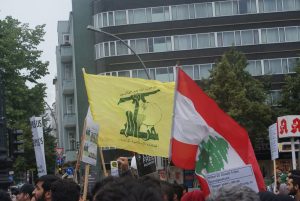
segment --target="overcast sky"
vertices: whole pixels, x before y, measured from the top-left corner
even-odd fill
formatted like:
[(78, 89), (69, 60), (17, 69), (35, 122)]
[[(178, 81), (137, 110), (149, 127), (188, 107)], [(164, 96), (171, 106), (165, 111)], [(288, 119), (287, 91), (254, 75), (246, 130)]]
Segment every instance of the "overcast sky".
[(9, 15), (23, 23), (28, 23), (31, 28), (33, 28), (37, 25), (46, 24), (45, 31), (44, 42), (38, 48), (43, 51), (43, 56), (42, 54), (41, 60), (50, 62), (49, 67), (49, 71), (51, 73), (39, 81), (47, 84), (47, 98), (46, 100), (50, 106), (55, 100), (55, 88), (52, 83), (53, 79), (56, 75), (56, 61), (55, 48), (58, 44), (57, 35), (57, 22), (60, 20), (68, 20), (71, 9), (71, 0), (0, 0), (0, 19), (4, 19), (5, 17)]

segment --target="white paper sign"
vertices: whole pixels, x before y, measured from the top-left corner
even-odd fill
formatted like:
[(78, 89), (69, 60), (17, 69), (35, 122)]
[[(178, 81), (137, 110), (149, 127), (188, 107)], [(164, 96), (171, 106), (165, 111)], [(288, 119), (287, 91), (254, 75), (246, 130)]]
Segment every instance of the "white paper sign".
[(99, 125), (93, 121), (93, 120), (91, 116), (89, 112), (86, 118), (86, 125), (85, 134), (84, 147), (82, 155), (82, 161), (91, 165), (92, 165), (96, 166), (97, 158), (97, 143), (98, 139)]
[(279, 117), (277, 119), (277, 126), (279, 138), (292, 137), (300, 137), (300, 115), (287, 115), (289, 116), (285, 116)]
[(32, 134), (33, 143), (35, 152), (37, 167), (38, 172), (38, 176), (40, 177), (47, 174), (46, 163), (45, 158), (44, 145), (43, 128), (42, 117), (31, 117), (30, 119)]
[(253, 170), (251, 165), (247, 165), (242, 167), (230, 169), (229, 170), (221, 171), (216, 172), (207, 174), (206, 175), (205, 177), (208, 183), (211, 192), (213, 193), (218, 191), (221, 187), (228, 186), (236, 186), (236, 185), (249, 187), (255, 191), (256, 192), (258, 192), (258, 188)]
[(119, 175), (118, 162), (116, 161), (110, 161), (111, 172), (111, 176), (113, 176), (118, 177)]
[(278, 149), (278, 142), (277, 127), (277, 123), (272, 124), (269, 128), (269, 138), (271, 154), (271, 159), (274, 160), (278, 158), (279, 158)]

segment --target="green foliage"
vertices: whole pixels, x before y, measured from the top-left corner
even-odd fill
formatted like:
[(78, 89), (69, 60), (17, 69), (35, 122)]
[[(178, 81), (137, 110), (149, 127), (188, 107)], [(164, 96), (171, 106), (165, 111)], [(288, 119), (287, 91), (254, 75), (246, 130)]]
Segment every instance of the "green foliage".
[[(11, 17), (7, 17), (0, 21), (0, 75), (4, 86), (5, 96), (5, 103), (7, 123), (8, 128), (23, 130), (24, 134), (23, 138), (24, 142), (24, 148), (25, 154), (17, 158), (14, 164), (14, 168), (16, 172), (20, 172), (31, 169), (36, 169), (36, 164), (32, 141), (32, 137), (29, 119), (32, 116), (41, 116), (44, 112), (46, 84), (37, 84), (31, 88), (26, 84), (42, 78), (48, 74), (48, 62), (44, 62), (40, 60), (42, 51), (38, 49), (38, 45), (43, 41), (44, 31), (44, 25), (36, 26), (34, 29), (30, 28), (28, 24), (23, 24), (17, 20)], [(46, 144), (45, 145), (45, 150), (47, 161), (54, 165), (55, 164), (54, 149), (54, 137), (50, 136), (48, 131), (45, 128), (44, 136)]]
[(270, 107), (266, 103), (266, 96), (267, 92), (263, 84), (258, 80), (254, 78), (245, 70), (247, 66), (247, 60), (245, 56), (233, 48), (224, 54), (221, 59), (212, 70), (209, 79), (205, 81), (206, 85), (206, 91), (210, 97), (212, 97), (218, 104), (220, 108), (228, 114), (247, 130), (251, 139), (253, 140), (257, 137), (267, 133), (267, 129), (271, 122), (272, 112)]
[(282, 99), (280, 102), (281, 107), (279, 109), (278, 116), (291, 115), (299, 115), (300, 113), (300, 62), (298, 59), (298, 61), (295, 68), (295, 74), (287, 75), (285, 78), (285, 85), (283, 86), (282, 93)]

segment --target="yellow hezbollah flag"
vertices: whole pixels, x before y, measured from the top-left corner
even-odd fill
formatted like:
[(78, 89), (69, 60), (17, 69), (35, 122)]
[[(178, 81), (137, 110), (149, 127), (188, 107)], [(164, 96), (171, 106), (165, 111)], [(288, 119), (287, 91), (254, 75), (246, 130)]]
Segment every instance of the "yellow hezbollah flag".
[(100, 126), (98, 141), (98, 145), (102, 147), (115, 146), (122, 149), (129, 150), (142, 154), (157, 156), (168, 157), (172, 118), (174, 93), (175, 83), (164, 83), (154, 80), (147, 80), (135, 78), (116, 77), (110, 76), (92, 75), (84, 73), (84, 78), (89, 102), (93, 118)]

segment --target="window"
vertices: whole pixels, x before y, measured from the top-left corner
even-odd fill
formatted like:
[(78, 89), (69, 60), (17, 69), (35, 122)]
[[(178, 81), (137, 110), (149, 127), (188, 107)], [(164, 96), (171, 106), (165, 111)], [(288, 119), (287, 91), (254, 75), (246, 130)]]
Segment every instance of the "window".
[(63, 44), (68, 45), (70, 44), (70, 34), (63, 34)]
[(265, 74), (280, 74), (282, 73), (281, 64), (281, 59), (274, 59), (270, 60), (264, 60), (264, 70)]
[(71, 151), (75, 151), (76, 149), (76, 143), (75, 132), (73, 131), (68, 131), (68, 136), (69, 146), (69, 150)]
[(215, 10), (216, 16), (226, 16), (231, 15), (238, 14), (238, 6), (237, 1), (224, 1), (222, 2), (215, 2)]
[(259, 6), (262, 12), (271, 12), (276, 11), (276, 0), (260, 0), (259, 2)]
[(285, 30), (285, 41), (288, 42), (292, 42), (300, 40), (298, 38), (298, 27), (286, 27)]
[(177, 50), (186, 50), (191, 49), (191, 40), (190, 35), (184, 35), (180, 36), (174, 36), (174, 49)]
[(175, 20), (180, 20), (189, 19), (189, 10), (188, 5), (179, 5), (175, 6), (172, 6), (172, 19)]
[(296, 0), (284, 0), (283, 7), (284, 10), (295, 10), (295, 2), (294, 1)]
[(195, 6), (195, 12), (196, 18), (200, 18), (211, 17), (213, 16), (212, 3), (196, 3)]
[(288, 73), (295, 72), (295, 68), (297, 64), (298, 59), (296, 58), (289, 58), (288, 61), (288, 70), (289, 68), (288, 72), (290, 72)]
[(110, 43), (110, 54), (111, 56), (115, 56), (116, 54), (115, 49), (116, 51), (115, 46), (115, 42), (113, 41), (111, 42)]
[(261, 33), (262, 35), (262, 43), (275, 43), (279, 42), (279, 35), (278, 28), (271, 28), (269, 29), (262, 29)]
[(169, 77), (168, 68), (166, 67), (162, 68), (156, 68), (156, 75), (155, 73), (156, 77), (156, 81), (157, 80), (164, 82), (168, 82), (170, 81)]
[(100, 12), (97, 16), (97, 24), (100, 29), (102, 26), (102, 15)]
[(254, 39), (253, 35), (253, 31), (251, 30), (243, 30), (245, 31), (241, 31), (241, 41), (242, 43), (240, 44), (245, 45), (252, 45), (254, 40), (252, 39)]
[(231, 32), (223, 32), (223, 46), (230, 46), (235, 45), (234, 33), (233, 31)]
[(148, 44), (147, 39), (136, 39), (135, 48), (136, 53), (144, 53), (148, 52)]
[[(128, 47), (124, 44), (122, 44), (124, 43), (120, 41), (116, 41), (116, 45), (117, 49), (116, 47), (117, 51), (117, 55), (127, 55), (128, 53)], [(126, 40), (125, 42), (127, 42)]]
[(74, 112), (74, 105), (73, 96), (66, 96), (65, 100), (66, 102), (66, 114), (73, 114)]
[(165, 20), (165, 16), (164, 9), (163, 7), (158, 7), (156, 8), (152, 8), (152, 22), (158, 22), (163, 21)]
[(200, 68), (199, 70), (200, 66), (201, 65), (194, 65), (194, 80), (200, 80)]
[(126, 11), (116, 11), (115, 14), (115, 24), (118, 25), (123, 25), (127, 24), (126, 19)]
[(110, 56), (109, 53), (110, 52), (109, 49), (109, 42), (105, 42), (104, 45), (104, 55), (105, 57)]
[(255, 76), (262, 75), (262, 71), (261, 64), (260, 60), (256, 60), (258, 61), (248, 61), (248, 66), (247, 64), (246, 71), (247, 71), (253, 76)]
[(193, 79), (194, 79), (193, 72), (193, 66), (191, 65), (183, 65), (182, 68), (182, 70), (186, 73)]
[(271, 90), (269, 96), (268, 100), (267, 101), (270, 105), (274, 106), (278, 106), (280, 102), (281, 98), (281, 90)]
[(239, 8), (239, 14), (254, 13), (256, 13), (256, 4), (255, 0), (240, 0), (239, 2), (238, 0)]
[(145, 23), (147, 21), (146, 18), (146, 11), (143, 7), (142, 9), (137, 9), (133, 10), (133, 22), (134, 24), (141, 23)]
[(210, 47), (210, 34), (208, 33), (204, 33), (202, 34), (197, 34), (198, 38), (198, 48), (201, 48), (199, 49)]
[(103, 27), (107, 27), (108, 25), (108, 20), (107, 13), (103, 13)]
[(209, 78), (210, 74), (210, 70), (212, 69), (212, 64), (201, 64), (200, 67), (200, 77), (201, 79), (205, 79)]
[(64, 79), (67, 80), (71, 80), (73, 78), (72, 71), (72, 67), (71, 63), (67, 63), (65, 64), (64, 65)]
[(171, 50), (171, 37), (156, 37), (158, 38), (153, 38), (153, 51), (156, 52), (162, 52), (166, 51)]
[(118, 76), (121, 77), (130, 77), (130, 71), (120, 71), (119, 73), (118, 71)]
[(111, 11), (111, 12), (108, 13), (108, 16), (109, 26), (114, 26), (114, 18), (113, 13), (115, 13)]

